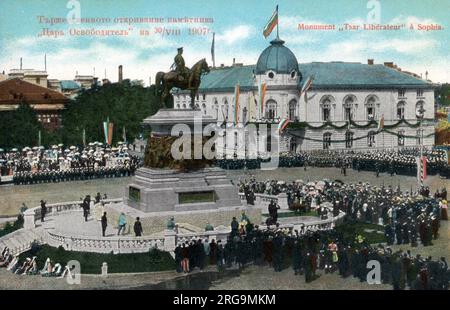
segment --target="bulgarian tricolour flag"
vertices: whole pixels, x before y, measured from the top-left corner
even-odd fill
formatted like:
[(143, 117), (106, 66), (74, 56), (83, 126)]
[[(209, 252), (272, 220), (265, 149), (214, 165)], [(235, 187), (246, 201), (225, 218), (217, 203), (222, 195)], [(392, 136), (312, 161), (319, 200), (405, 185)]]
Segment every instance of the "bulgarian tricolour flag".
[(263, 33), (264, 37), (266, 38), (270, 35), (272, 31), (278, 23), (278, 5), (277, 5), (275, 10), (268, 22), (264, 28)]
[[(310, 89), (312, 85), (312, 83), (314, 79), (314, 77), (313, 76), (309, 76), (305, 82), (304, 82), (300, 93), (300, 97)], [(306, 98), (305, 96), (305, 100), (306, 102)]]
[(280, 133), (287, 127), (289, 123), (289, 119), (283, 118), (285, 119), (282, 119), (278, 125), (277, 130), (278, 128), (278, 133)]
[(258, 87), (258, 91), (260, 106), (260, 117), (263, 117), (264, 113), (264, 103), (266, 91), (266, 83), (260, 83)]

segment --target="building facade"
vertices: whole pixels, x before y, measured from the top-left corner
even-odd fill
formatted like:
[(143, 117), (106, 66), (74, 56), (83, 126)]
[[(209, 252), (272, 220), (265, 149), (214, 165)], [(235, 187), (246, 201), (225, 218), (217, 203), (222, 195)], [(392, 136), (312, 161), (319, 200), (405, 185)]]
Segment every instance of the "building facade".
[[(324, 62), (298, 63), (296, 56), (284, 44), (285, 42), (277, 38), (260, 55), (256, 65), (245, 66), (241, 64), (214, 69), (203, 77), (195, 103), (196, 107), (202, 110), (205, 115), (210, 115), (216, 118), (218, 124), (227, 129), (225, 134), (217, 138), (217, 150), (232, 156), (265, 152), (273, 152), (270, 146), (262, 147), (258, 146), (258, 150), (247, 150), (249, 135), (245, 129), (255, 125), (259, 134), (261, 125), (271, 125), (275, 128), (284, 118), (289, 120), (288, 126), (276, 139), (280, 142), (277, 152), (328, 149), (345, 149), (349, 150), (366, 149), (411, 147), (422, 143), (427, 146), (434, 145), (434, 85), (411, 74), (403, 72), (392, 63), (376, 64), (370, 59), (367, 64), (344, 62)], [(190, 98), (188, 93), (183, 91), (174, 91), (174, 108), (184, 109), (189, 107)], [(312, 85), (305, 93), (301, 94), (302, 87), (308, 78), (312, 78)], [(236, 110), (234, 94), (236, 84), (240, 89), (238, 110)], [(239, 147), (235, 140), (243, 136), (245, 148)], [(266, 91), (262, 103), (260, 87), (265, 82)], [(378, 130), (380, 119), (384, 119), (384, 130)], [(267, 130), (266, 140), (272, 141), (272, 135)]]
[(29, 105), (36, 111), (38, 119), (46, 130), (54, 130), (61, 126), (61, 113), (68, 101), (70, 100), (61, 93), (24, 80), (19, 78), (13, 78), (0, 82), (0, 113), (3, 111), (9, 111), (17, 109), (20, 104), (24, 103)]

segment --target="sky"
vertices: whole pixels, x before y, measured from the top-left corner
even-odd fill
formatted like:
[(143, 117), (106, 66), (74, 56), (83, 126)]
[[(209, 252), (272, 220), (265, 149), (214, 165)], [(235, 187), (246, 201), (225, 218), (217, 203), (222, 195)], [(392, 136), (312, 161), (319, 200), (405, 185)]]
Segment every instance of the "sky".
[[(342, 61), (366, 63), (368, 58), (372, 58), (378, 63), (392, 61), (404, 70), (422, 74), (428, 71), (428, 78), (435, 82), (450, 82), (449, 40), (450, 36), (449, 24), (450, 0), (331, 0), (210, 0), (206, 1), (107, 0), (0, 0), (0, 72), (19, 67), (21, 57), (23, 61), (23, 68), (44, 69), (44, 57), (46, 53), (48, 78), (73, 79), (76, 73), (87, 75), (96, 74), (101, 80), (105, 76), (114, 82), (118, 79), (117, 66), (123, 65), (124, 78), (143, 80), (147, 85), (158, 71), (168, 71), (173, 62), (177, 47), (183, 46), (186, 65), (190, 66), (203, 57), (212, 65), (211, 54), (212, 33), (215, 32), (215, 50), (216, 66), (222, 64), (231, 65), (234, 57), (238, 63), (256, 64), (258, 57), (276, 35), (276, 30), (266, 39), (261, 32), (279, 3), (279, 34), (301, 63), (316, 61)], [(406, 27), (398, 31), (342, 31), (298, 30), (298, 23), (319, 25), (334, 24), (339, 27), (347, 23), (361, 25), (368, 22), (371, 15), (379, 7), (379, 20), (380, 24), (402, 24)], [(114, 23), (114, 17), (141, 17), (164, 18), (197, 17), (206, 18), (214, 22), (196, 23), (168, 23), (126, 24)], [(81, 18), (111, 18), (111, 23), (57, 24), (53, 25), (40, 22), (39, 16), (50, 18), (66, 18), (73, 8), (72, 3), (79, 3)], [(70, 29), (93, 29), (100, 30), (128, 30), (128, 36), (70, 36)], [(444, 30), (434, 31), (416, 30), (418, 25), (440, 25)], [(64, 36), (37, 36), (46, 28), (53, 31), (64, 31)], [(189, 33), (190, 28), (200, 29), (205, 33), (194, 35)], [(149, 32), (148, 36), (139, 35), (143, 29)], [(163, 35), (158, 31), (163, 28), (170, 34)], [(412, 31), (410, 25), (416, 27)]]

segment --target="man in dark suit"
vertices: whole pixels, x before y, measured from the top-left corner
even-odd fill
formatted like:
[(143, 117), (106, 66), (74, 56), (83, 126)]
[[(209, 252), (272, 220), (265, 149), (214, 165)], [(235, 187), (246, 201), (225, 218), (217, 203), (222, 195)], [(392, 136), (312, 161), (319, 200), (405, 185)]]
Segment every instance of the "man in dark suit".
[(41, 200), (40, 202), (41, 204), (41, 222), (44, 222), (44, 219), (47, 212), (46, 201)]
[(102, 232), (102, 236), (105, 237), (105, 234), (107, 226), (107, 219), (106, 214), (108, 213), (104, 212), (103, 216), (101, 218)]
[(143, 228), (142, 230), (142, 225), (140, 221), (140, 219), (141, 218), (137, 217), (135, 222), (134, 224), (134, 228), (135, 236), (138, 237), (142, 236)]

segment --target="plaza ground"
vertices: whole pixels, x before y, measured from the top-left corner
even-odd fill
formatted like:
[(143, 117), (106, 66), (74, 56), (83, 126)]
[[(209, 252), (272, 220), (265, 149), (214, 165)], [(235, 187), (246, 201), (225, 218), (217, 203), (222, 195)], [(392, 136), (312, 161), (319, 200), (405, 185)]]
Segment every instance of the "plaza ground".
[[(217, 276), (216, 267), (211, 267), (203, 273), (195, 272), (187, 276), (178, 274), (174, 271), (136, 274), (109, 275), (105, 278), (97, 276), (82, 275), (80, 285), (68, 285), (65, 280), (53, 278), (45, 278), (38, 276), (17, 276), (3, 269), (0, 270), (0, 289), (84, 289), (169, 288), (177, 287), (186, 288), (199, 288), (194, 281), (205, 275), (208, 281), (200, 287), (220, 290), (229, 289), (382, 289), (392, 289), (392, 285), (371, 285), (354, 278), (342, 278), (336, 274), (321, 274), (319, 278), (311, 283), (305, 283), (304, 276), (295, 276), (291, 267), (279, 272), (275, 272), (267, 266), (261, 267), (249, 266), (237, 275), (223, 277)], [(107, 179), (48, 184), (40, 184), (29, 186), (0, 186), (0, 215), (16, 215), (24, 201), (29, 207), (39, 205), (40, 198), (51, 202), (76, 200), (88, 194), (94, 195), (98, 192), (107, 193), (109, 198), (121, 198), (125, 185), (130, 182), (130, 178), (120, 178), (116, 179)], [(396, 186), (400, 185), (402, 190), (416, 189), (416, 178), (404, 176), (390, 176), (382, 173), (378, 179), (374, 173), (347, 170), (347, 176), (340, 175), (340, 170), (335, 168), (308, 168), (306, 172), (301, 168), (281, 168), (273, 171), (251, 170), (240, 170), (227, 172), (235, 184), (241, 179), (249, 178), (253, 174), (258, 180), (275, 179), (290, 181), (301, 179), (311, 181), (326, 178), (333, 180), (339, 179), (347, 183), (368, 182), (374, 185)], [(431, 256), (435, 259), (444, 256), (450, 262), (450, 224), (444, 220), (441, 225), (439, 240), (433, 241), (433, 246), (412, 248), (404, 245), (395, 245), (392, 249), (411, 249), (412, 254), (419, 253), (423, 256)], [(450, 180), (442, 179), (437, 176), (431, 176), (426, 181), (432, 192), (443, 187), (449, 188)], [(82, 224), (82, 218), (80, 213), (80, 223), (74, 224), (74, 227)], [(115, 234), (112, 229), (108, 234)]]
[[(78, 200), (88, 194), (94, 197), (98, 191), (102, 194), (106, 193), (110, 199), (123, 197), (126, 185), (130, 182), (132, 178), (127, 177), (123, 178), (116, 178), (66, 182), (13, 186), (15, 185), (0, 186), (0, 217), (16, 216), (24, 202), (29, 208), (39, 206), (41, 199), (46, 200), (48, 204), (58, 202)], [(338, 168), (307, 168), (306, 172), (303, 168), (279, 168), (275, 170), (230, 170), (226, 172), (236, 185), (241, 180), (248, 179), (253, 175), (259, 180), (276, 179), (288, 181), (293, 181), (299, 179), (306, 181), (314, 181), (326, 178), (333, 180), (338, 179), (347, 183), (368, 182), (374, 185), (382, 186), (381, 185), (397, 187), (399, 184), (402, 190), (416, 190), (417, 186), (417, 182), (416, 177), (382, 174), (377, 178), (374, 172), (358, 172), (349, 168), (347, 171), (347, 176), (343, 176)], [(437, 189), (450, 188), (450, 179), (442, 179), (438, 176), (429, 176), (424, 183), (430, 187), (432, 194)]]

